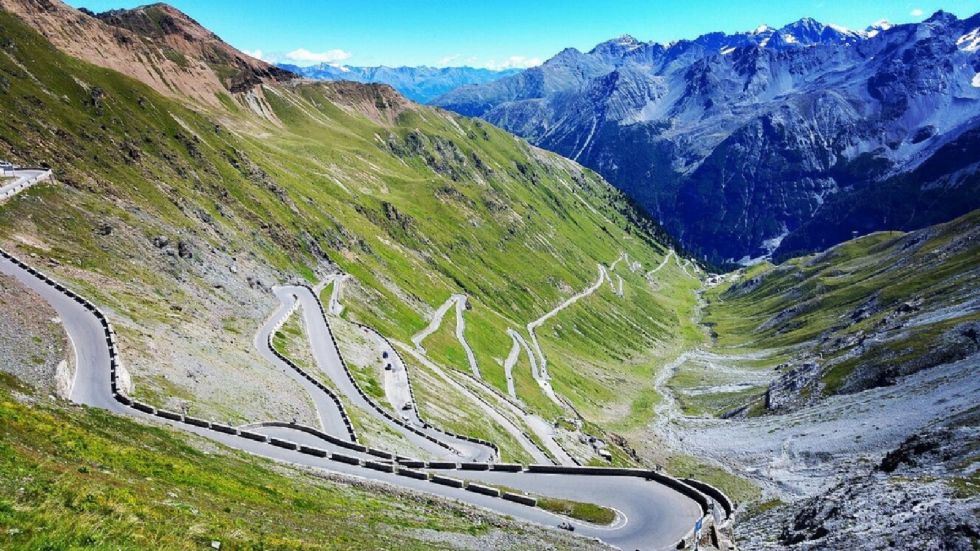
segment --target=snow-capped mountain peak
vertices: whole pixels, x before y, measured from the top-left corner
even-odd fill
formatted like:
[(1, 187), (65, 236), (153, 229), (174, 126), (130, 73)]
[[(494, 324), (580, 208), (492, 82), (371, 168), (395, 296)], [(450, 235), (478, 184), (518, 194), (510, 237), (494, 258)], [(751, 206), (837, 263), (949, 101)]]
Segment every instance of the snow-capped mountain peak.
[(886, 31), (894, 27), (894, 25), (886, 19), (882, 19), (868, 26), (865, 30), (868, 34)]
[[(980, 14), (962, 20), (941, 13), (927, 21), (891, 28), (887, 22), (878, 22), (864, 32), (805, 18), (774, 29), (764, 25), (752, 32), (706, 34), (666, 46), (649, 42), (626, 52), (620, 39), (607, 41), (588, 53), (556, 57), (522, 74), (485, 85), (456, 90), (435, 103), (466, 115), (478, 116), (596, 170), (641, 200), (641, 205), (684, 238), (685, 244), (714, 259), (756, 257), (758, 245), (780, 234), (783, 224), (792, 232), (778, 247), (783, 252), (827, 245), (850, 236), (849, 200), (881, 185), (903, 198), (866, 211), (860, 223), (865, 230), (890, 228), (895, 215), (920, 218), (946, 208), (980, 207), (979, 172), (973, 169), (980, 137), (980, 67), (975, 60), (980, 47)], [(962, 168), (964, 176), (954, 183), (956, 200), (918, 201), (934, 192), (923, 187)], [(705, 220), (704, 212), (726, 212), (723, 220)]]

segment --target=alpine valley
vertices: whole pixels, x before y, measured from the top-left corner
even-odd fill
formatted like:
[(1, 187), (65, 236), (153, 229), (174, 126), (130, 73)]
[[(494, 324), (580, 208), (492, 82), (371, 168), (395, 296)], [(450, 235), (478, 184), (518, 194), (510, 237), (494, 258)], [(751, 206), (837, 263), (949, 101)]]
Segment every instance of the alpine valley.
[[(0, 549), (455, 549), (974, 550), (980, 543), (980, 216), (977, 200), (980, 20), (939, 13), (920, 23), (849, 31), (806, 19), (785, 27), (660, 45), (622, 37), (584, 53), (566, 49), (541, 66), (506, 75), (457, 70), (348, 68), (342, 73), (390, 84), (335, 80), (334, 67), (282, 68), (245, 54), (199, 23), (211, 3), (160, 4), (98, 12), (54, 0), (0, 0)], [(266, 24), (252, 3), (242, 3), (235, 25)], [(447, 90), (433, 105), (413, 102), (393, 86), (422, 99)]]

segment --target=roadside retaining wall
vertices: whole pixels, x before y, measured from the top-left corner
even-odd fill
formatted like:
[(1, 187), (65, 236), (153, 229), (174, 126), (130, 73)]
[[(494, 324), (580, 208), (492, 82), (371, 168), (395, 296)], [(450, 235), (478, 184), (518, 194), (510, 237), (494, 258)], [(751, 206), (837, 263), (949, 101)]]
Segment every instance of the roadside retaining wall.
[[(37, 176), (23, 179), (17, 183), (18, 184), (1, 192), (0, 193), (0, 202), (10, 198), (26, 189), (44, 181), (50, 180), (53, 176), (53, 172), (49, 169)], [(26, 169), (17, 169), (20, 170), (43, 170), (41, 169), (28, 168)]]
[[(320, 381), (294, 363), (294, 362), (278, 351), (273, 345), (273, 337), (293, 312), (291, 311), (284, 316), (280, 322), (270, 332), (268, 338), (267, 346), (277, 358), (287, 365), (328, 396), (334, 403), (340, 412), (347, 431), (352, 442), (358, 442), (357, 435), (350, 418), (340, 399), (333, 391)], [(297, 308), (299, 304), (298, 298), (294, 304), (293, 311)]]

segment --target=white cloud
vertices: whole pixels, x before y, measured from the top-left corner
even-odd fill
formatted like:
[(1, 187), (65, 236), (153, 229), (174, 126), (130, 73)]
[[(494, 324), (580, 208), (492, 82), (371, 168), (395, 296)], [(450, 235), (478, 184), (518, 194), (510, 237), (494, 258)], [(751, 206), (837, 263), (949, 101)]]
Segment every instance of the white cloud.
[(266, 61), (271, 61), (265, 58), (262, 49), (257, 49), (255, 50), (242, 50), (242, 52), (256, 59)]
[(341, 49), (333, 49), (320, 52), (313, 52), (303, 48), (299, 48), (285, 54), (285, 58), (298, 64), (313, 64), (320, 63), (337, 64), (351, 57), (351, 53)]
[(910, 15), (914, 17), (920, 17), (924, 15), (924, 11), (920, 8), (915, 8), (911, 10)]
[(493, 70), (498, 70), (516, 68), (527, 68), (541, 65), (542, 61), (536, 57), (528, 57), (516, 55), (515, 56), (511, 56), (502, 61), (491, 60), (483, 64), (484, 67)]

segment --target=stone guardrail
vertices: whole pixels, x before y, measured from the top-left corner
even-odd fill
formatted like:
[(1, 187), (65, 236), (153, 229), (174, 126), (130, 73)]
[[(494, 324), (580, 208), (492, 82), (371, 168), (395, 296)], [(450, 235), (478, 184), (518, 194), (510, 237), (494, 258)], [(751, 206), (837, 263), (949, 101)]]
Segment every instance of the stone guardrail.
[(399, 456), (386, 451), (345, 440), (308, 426), (291, 422), (268, 421), (264, 422), (254, 423), (243, 426), (239, 429), (250, 428), (273, 427), (287, 428), (307, 433), (317, 438), (335, 446), (344, 448), (351, 451), (363, 453), (387, 460), (395, 460), (404, 465), (408, 462), (423, 464), (425, 463), (411, 458)]
[(537, 507), (537, 499), (533, 497), (517, 494), (510, 492), (503, 492), (499, 495), (502, 499), (518, 503), (532, 507)]
[(475, 483), (467, 483), (465, 489), (472, 492), (490, 496), (493, 497), (501, 497), (501, 492), (499, 489)]
[(733, 518), (735, 507), (734, 503), (722, 491), (707, 483), (695, 479), (687, 478), (682, 478), (683, 482), (695, 488), (716, 502), (721, 507), (724, 512), (724, 516), (725, 520), (722, 525), (728, 524)]
[(14, 186), (5, 190), (0, 193), (0, 201), (5, 200), (15, 195), (32, 186), (44, 181), (50, 180), (53, 176), (53, 172), (49, 169), (21, 168), (20, 170), (45, 170), (43, 173), (33, 177), (24, 179)]
[(291, 360), (277, 350), (273, 345), (273, 337), (281, 328), (296, 309), (299, 304), (297, 299), (289, 313), (288, 311), (269, 333), (267, 345), (276, 357), (324, 393), (333, 401), (340, 412), (347, 431), (352, 441), (356, 443), (358, 439), (350, 417), (340, 399), (335, 393), (319, 380), (301, 368)]
[[(114, 399), (122, 404), (142, 412), (171, 421), (233, 435), (309, 455), (329, 459), (333, 461), (421, 479), (420, 471), (399, 468), (389, 462), (365, 460), (248, 431), (156, 408), (128, 397), (121, 390), (117, 379), (120, 365), (117, 337), (107, 318), (102, 311), (90, 302), (39, 271), (1, 249), (0, 255), (70, 298), (92, 313), (102, 326), (109, 351), (110, 375), (110, 386)], [(693, 485), (651, 470), (620, 468), (544, 465), (530, 465), (525, 468), (511, 464), (490, 464), (485, 468), (518, 472), (605, 476), (633, 476), (657, 482), (670, 488), (695, 501), (702, 510), (702, 514), (710, 516), (711, 499)], [(430, 482), (467, 490), (531, 506), (537, 506), (534, 498), (500, 491), (496, 489), (433, 473), (423, 473)], [(427, 462), (427, 468), (462, 470), (464, 465), (448, 462)], [(706, 484), (694, 481), (698, 485), (704, 487), (724, 506), (732, 502), (719, 491)], [(283, 423), (283, 425), (320, 433), (314, 429)], [(347, 442), (352, 448), (356, 446), (369, 453), (368, 448)], [(396, 462), (415, 461), (405, 458), (395, 457)], [(380, 452), (389, 458), (393, 456), (387, 452)]]

